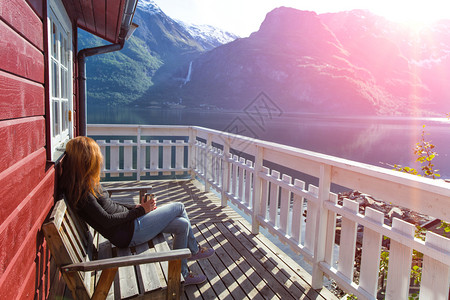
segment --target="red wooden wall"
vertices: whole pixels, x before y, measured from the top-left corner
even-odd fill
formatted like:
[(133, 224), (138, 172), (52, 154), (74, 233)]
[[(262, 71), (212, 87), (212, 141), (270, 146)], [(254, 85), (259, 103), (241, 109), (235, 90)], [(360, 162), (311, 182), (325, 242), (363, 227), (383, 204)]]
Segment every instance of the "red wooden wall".
[(48, 162), (47, 146), (46, 99), (47, 82), (45, 53), (46, 49), (44, 24), (46, 0), (0, 0), (0, 211), (0, 299), (47, 299), (51, 278), (60, 276), (50, 266), (49, 253), (41, 231), (41, 227), (54, 202), (55, 166)]

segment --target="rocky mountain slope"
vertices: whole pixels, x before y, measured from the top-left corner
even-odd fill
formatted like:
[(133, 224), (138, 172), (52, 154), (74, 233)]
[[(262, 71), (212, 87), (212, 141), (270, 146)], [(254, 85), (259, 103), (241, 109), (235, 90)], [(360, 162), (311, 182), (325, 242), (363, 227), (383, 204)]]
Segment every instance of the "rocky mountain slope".
[[(449, 22), (441, 22), (420, 31), (415, 31), (365, 11), (358, 10), (347, 12), (318, 15), (312, 12), (280, 7), (269, 13), (258, 31), (247, 38), (239, 39), (203, 53), (184, 69), (180, 70), (165, 82), (166, 92), (156, 95), (148, 95), (151, 100), (174, 101), (181, 98), (185, 105), (194, 107), (204, 104), (235, 110), (241, 109), (261, 92), (265, 93), (285, 111), (312, 112), (325, 112), (343, 114), (394, 115), (417, 114), (433, 112), (442, 113), (450, 109), (449, 93), (446, 88), (446, 83), (450, 78), (449, 68), (450, 30)], [(174, 80), (188, 73), (190, 67), (190, 81), (184, 84)], [(146, 99), (137, 103), (145, 106)]]

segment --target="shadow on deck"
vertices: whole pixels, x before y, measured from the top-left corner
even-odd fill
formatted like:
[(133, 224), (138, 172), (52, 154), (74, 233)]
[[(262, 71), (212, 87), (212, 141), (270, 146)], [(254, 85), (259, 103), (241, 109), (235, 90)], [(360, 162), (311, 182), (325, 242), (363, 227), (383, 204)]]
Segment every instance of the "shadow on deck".
[[(157, 205), (161, 206), (168, 202), (178, 201), (184, 203), (192, 224), (196, 236), (201, 246), (208, 246), (216, 249), (216, 255), (208, 259), (188, 263), (190, 270), (197, 273), (204, 273), (209, 280), (202, 285), (185, 287), (184, 299), (338, 299), (326, 288), (319, 290), (312, 289), (308, 282), (311, 282), (311, 275), (285, 254), (262, 234), (255, 235), (251, 234), (251, 226), (246, 220), (230, 207), (221, 207), (220, 199), (214, 193), (206, 193), (202, 191), (202, 184), (195, 180), (180, 180), (178, 181), (124, 182), (104, 183), (104, 187), (115, 187), (139, 185), (153, 185), (153, 191), (158, 197)], [(115, 195), (113, 199), (120, 202), (138, 203), (138, 194), (123, 193)]]

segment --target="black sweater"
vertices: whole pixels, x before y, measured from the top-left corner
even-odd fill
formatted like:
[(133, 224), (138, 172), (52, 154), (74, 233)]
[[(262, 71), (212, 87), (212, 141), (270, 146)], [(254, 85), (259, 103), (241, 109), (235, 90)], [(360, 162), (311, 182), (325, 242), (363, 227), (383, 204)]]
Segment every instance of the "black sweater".
[(134, 231), (134, 220), (141, 216), (145, 215), (145, 209), (141, 206), (136, 208), (135, 205), (121, 204), (111, 200), (107, 192), (104, 192), (96, 197), (89, 192), (87, 199), (81, 203), (77, 211), (80, 217), (117, 247), (127, 247), (131, 241)]

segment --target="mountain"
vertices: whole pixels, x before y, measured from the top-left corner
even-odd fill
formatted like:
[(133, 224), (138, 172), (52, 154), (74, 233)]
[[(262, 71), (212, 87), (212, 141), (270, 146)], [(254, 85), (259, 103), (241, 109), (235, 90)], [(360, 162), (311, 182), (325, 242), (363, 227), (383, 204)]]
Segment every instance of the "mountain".
[[(167, 99), (182, 99), (184, 105), (191, 107), (210, 105), (233, 110), (241, 110), (261, 92), (265, 92), (282, 110), (302, 112), (324, 112), (340, 114), (397, 115), (437, 112), (442, 113), (450, 110), (449, 92), (445, 87), (450, 75), (450, 23), (442, 22), (418, 32), (363, 10), (319, 15), (313, 12), (296, 10), (292, 8), (280, 7), (268, 13), (259, 30), (246, 38), (241, 38), (203, 53), (164, 81), (165, 91), (158, 95)], [(182, 82), (176, 78), (185, 77), (189, 73), (189, 81)], [(146, 105), (146, 101), (139, 101), (137, 105)]]
[[(209, 27), (199, 33), (194, 37), (190, 34), (191, 29), (167, 16), (152, 0), (140, 0), (133, 21), (140, 26), (125, 44), (125, 48), (120, 51), (87, 58), (88, 98), (88, 104), (93, 106), (116, 105), (127, 105), (134, 101), (142, 99), (149, 99), (148, 95), (161, 99), (166, 89), (165, 83), (170, 77), (173, 81), (173, 74), (187, 68), (190, 62), (202, 53), (223, 42), (229, 41), (234, 35)], [(80, 49), (103, 45), (104, 41), (79, 29), (78, 35)], [(215, 35), (209, 37), (208, 32)], [(223, 39), (219, 38), (221, 33)], [(187, 75), (183, 74), (183, 78)]]

